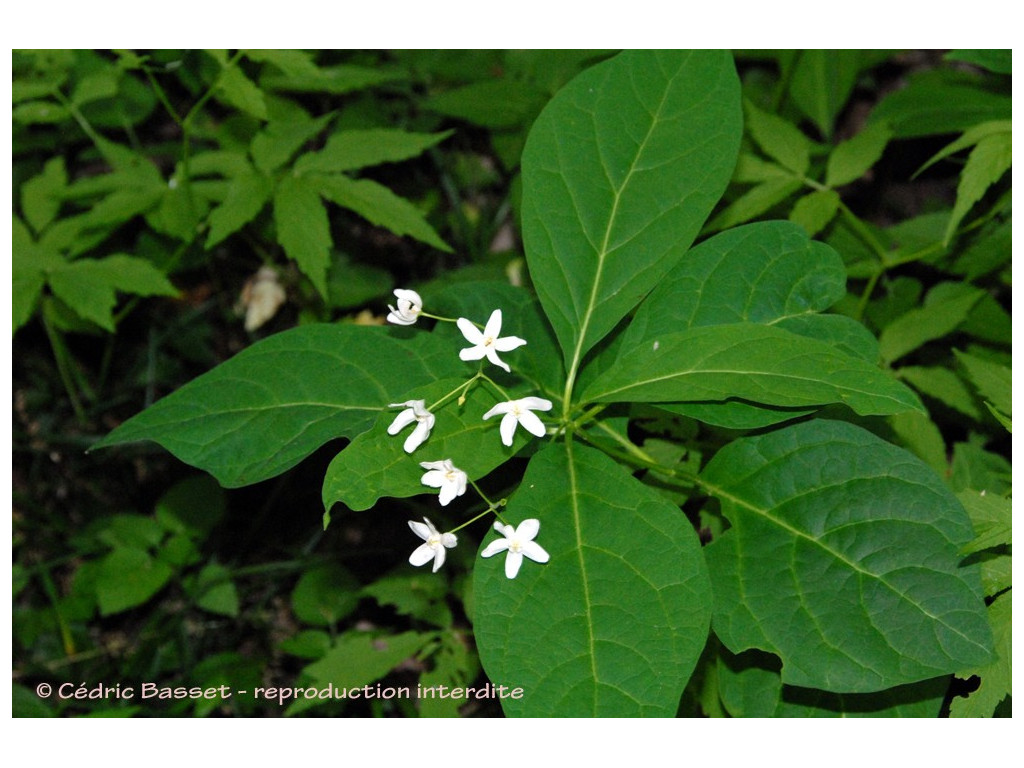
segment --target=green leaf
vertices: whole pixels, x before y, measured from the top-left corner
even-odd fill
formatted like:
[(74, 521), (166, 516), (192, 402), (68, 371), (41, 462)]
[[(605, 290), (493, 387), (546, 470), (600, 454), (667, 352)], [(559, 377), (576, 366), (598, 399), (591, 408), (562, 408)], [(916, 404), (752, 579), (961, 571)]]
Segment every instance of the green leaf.
[(318, 187), (309, 178), (287, 175), (274, 191), (273, 208), (278, 240), (288, 256), (296, 262), (300, 269), (310, 280), (321, 296), (327, 295), (326, 278), (332, 241), (327, 214), (320, 199)]
[(269, 178), (256, 172), (251, 172), (238, 175), (231, 180), (227, 195), (222, 203), (210, 213), (208, 218), (209, 228), (206, 245), (209, 249), (240, 229), (256, 217), (269, 200), (273, 191), (273, 186)]
[(365, 586), (360, 594), (374, 599), (379, 605), (392, 607), (400, 614), (441, 627), (451, 627), (453, 622), (452, 614), (447, 604), (449, 586), (445, 580), (427, 570), (417, 572), (406, 562), (394, 572), (386, 575)]
[(309, 53), (298, 50), (252, 49), (246, 49), (244, 53), (246, 58), (252, 61), (268, 63), (276, 67), (289, 76), (297, 77), (314, 76), (318, 75), (318, 70)]
[(813, 144), (798, 128), (777, 115), (760, 110), (748, 99), (744, 104), (745, 128), (752, 138), (765, 154), (799, 177), (806, 175), (810, 166), (810, 152)]
[(125, 255), (112, 255), (101, 259), (84, 259), (67, 263), (50, 271), (49, 284), (55, 295), (63, 301), (82, 318), (93, 322), (112, 333), (115, 329), (112, 311), (116, 301), (115, 290), (142, 296), (162, 295), (167, 296), (177, 296), (177, 291), (162, 273), (146, 260)]
[(531, 278), (561, 346), (571, 379), (588, 350), (604, 337), (682, 257), (724, 189), (734, 168), (741, 131), (738, 79), (726, 52), (644, 52), (627, 52), (584, 72), (556, 95), (533, 124), (523, 156), (523, 235)]
[(789, 215), (789, 220), (801, 226), (809, 236), (813, 236), (825, 228), (834, 217), (839, 208), (841, 201), (838, 193), (832, 189), (813, 191), (799, 199), (795, 204)]
[(107, 555), (101, 562), (95, 585), (96, 595), (101, 614), (106, 616), (132, 608), (145, 603), (167, 583), (173, 574), (172, 568), (159, 560), (155, 560), (143, 550), (119, 546)]
[(154, 511), (156, 518), (165, 530), (199, 540), (203, 540), (224, 515), (226, 506), (225, 494), (219, 485), (207, 475), (197, 475), (185, 479), (175, 484), (157, 501)]
[(986, 79), (968, 73), (945, 70), (932, 70), (911, 75), (906, 86), (885, 96), (871, 113), (870, 122), (886, 121), (892, 126), (895, 138), (913, 138), (921, 136), (958, 133), (984, 122), (995, 120), (1010, 120), (1012, 116), (1012, 100), (1009, 93), (1003, 94), (994, 92), (986, 86)]
[(988, 187), (997, 182), (1012, 165), (1012, 135), (1010, 129), (981, 139), (971, 152), (961, 174), (957, 192), (956, 202), (948, 223), (943, 243), (948, 245), (960, 223), (974, 205), (981, 199)]
[(966, 489), (958, 493), (957, 497), (964, 506), (970, 517), (976, 537), (967, 545), (961, 549), (961, 553), (967, 554), (1011, 544), (1012, 540), (1011, 517), (1012, 513), (1010, 500), (997, 495)]
[(294, 167), (296, 173), (316, 172), (323, 173), (336, 173), (386, 163), (397, 162), (417, 156), (450, 136), (452, 131), (431, 134), (410, 132), (392, 129), (343, 130), (333, 133), (322, 150), (304, 155), (297, 160)]
[(997, 707), (1006, 697), (1011, 695), (1012, 615), (1012, 592), (1008, 590), (996, 598), (988, 608), (988, 614), (995, 639), (996, 660), (983, 667), (978, 667), (958, 673), (958, 677), (966, 679), (973, 675), (977, 675), (981, 678), (979, 688), (966, 698), (956, 697), (950, 702), (950, 717), (991, 717)]
[(997, 74), (1012, 74), (1012, 49), (986, 49), (980, 50), (958, 49), (948, 52), (944, 58), (948, 60), (961, 61), (977, 65)]
[(963, 381), (952, 371), (947, 368), (938, 366), (930, 367), (906, 366), (898, 369), (898, 375), (921, 393), (936, 399), (963, 414), (976, 420), (981, 419), (981, 412), (978, 408), (972, 395)]
[(965, 149), (976, 145), (984, 138), (995, 134), (1010, 133), (1012, 129), (1012, 121), (1006, 120), (985, 122), (971, 127), (956, 140), (947, 145), (928, 160), (914, 173), (915, 178), (937, 162)]
[(237, 617), (239, 612), (239, 598), (237, 590), (231, 578), (231, 571), (222, 565), (215, 563), (210, 563), (201, 570), (197, 576), (194, 588), (195, 592), (196, 604), (201, 608), (212, 613), (232, 617)]
[[(417, 653), (435, 638), (435, 633), (407, 632), (390, 636), (374, 636), (364, 632), (352, 631), (339, 637), (336, 644), (323, 658), (305, 667), (302, 674), (312, 680), (314, 685), (321, 688), (331, 684), (339, 689), (360, 688), (381, 678), (403, 661)], [(325, 701), (316, 699), (300, 699), (285, 710), (286, 717), (306, 710)]]
[(881, 157), (892, 136), (892, 129), (884, 122), (877, 122), (867, 126), (852, 138), (839, 144), (829, 155), (826, 169), (825, 184), (833, 188), (848, 184), (861, 178)]
[(745, 223), (769, 210), (774, 206), (792, 195), (803, 187), (802, 181), (789, 176), (768, 180), (752, 188), (730, 204), (710, 221), (705, 229), (710, 232), (715, 232)]
[(933, 300), (926, 299), (923, 305), (907, 312), (884, 328), (879, 339), (880, 352), (886, 362), (891, 363), (929, 342), (943, 337), (955, 330), (966, 319), (969, 312), (982, 296), (982, 291), (964, 286), (963, 289), (946, 294), (937, 292)]
[(827, 344), (773, 327), (746, 323), (698, 327), (679, 333), (671, 333), (624, 353), (613, 368), (598, 377), (584, 392), (583, 402), (679, 402), (741, 400), (772, 406), (793, 407), (839, 403), (862, 415), (884, 415), (923, 408), (911, 391), (874, 365), (835, 350)]
[(394, 278), (389, 270), (379, 267), (354, 261), (344, 256), (339, 256), (333, 260), (327, 276), (327, 301), (329, 306), (340, 309), (347, 309), (361, 306), (374, 299), (388, 293), (394, 286)]
[(21, 203), (23, 215), (30, 226), (38, 233), (56, 218), (62, 204), (61, 194), (67, 186), (68, 178), (63, 156), (57, 156), (47, 161), (42, 172), (25, 182), (21, 187)]
[(76, 85), (71, 96), (71, 103), (78, 108), (89, 102), (113, 97), (117, 95), (118, 88), (119, 74), (116, 70), (111, 69), (92, 73), (82, 78)]
[(217, 83), (218, 95), (231, 105), (254, 117), (263, 120), (267, 119), (267, 108), (264, 96), (259, 87), (246, 77), (239, 67), (235, 64), (221, 71)]
[(988, 360), (957, 350), (953, 350), (958, 362), (966, 371), (968, 376), (981, 396), (989, 401), (999, 410), (1008, 415), (1012, 414), (1012, 390), (1011, 386), (1012, 372), (1010, 368)]
[(731, 717), (792, 717), (811, 718), (834, 717), (938, 717), (949, 685), (949, 677), (939, 677), (919, 683), (900, 686), (876, 693), (837, 694), (824, 691), (783, 685), (777, 658), (761, 652), (750, 650), (736, 656), (723, 649), (717, 667), (720, 696)]
[(255, 166), (265, 173), (272, 173), (282, 166), (308, 141), (319, 134), (334, 118), (335, 113), (331, 112), (315, 119), (293, 120), (286, 121), (272, 120), (252, 140), (250, 150)]
[(795, 103), (814, 124), (825, 138), (831, 138), (836, 118), (845, 105), (852, 91), (862, 64), (863, 53), (858, 50), (806, 50), (801, 53), (791, 76), (790, 93)]
[(302, 93), (306, 92), (320, 94), (342, 94), (360, 90), (390, 82), (407, 79), (408, 74), (399, 70), (389, 71), (382, 67), (366, 67), (346, 65), (320, 68), (317, 72), (306, 75), (292, 74), (275, 75), (270, 74), (261, 78), (261, 84), (269, 90), (290, 91)]
[(154, 440), (185, 462), (211, 473), (226, 487), (238, 487), (272, 477), (290, 468), (330, 439), (358, 434), (371, 426), (381, 410), (410, 390), (443, 376), (456, 374), (465, 366), (449, 345), (429, 334), (418, 333), (407, 339), (397, 338), (398, 331), (349, 325), (313, 325), (304, 326), (263, 339), (119, 426), (93, 447), (102, 447), (144, 440)]
[(390, 189), (369, 179), (354, 180), (341, 174), (312, 177), (321, 195), (338, 205), (350, 209), (375, 225), (384, 227), (398, 236), (407, 235), (445, 252), (452, 252), (451, 247), (446, 244), (426, 220), (424, 214), (409, 201), (394, 194)]
[(291, 597), (292, 610), (300, 621), (315, 626), (331, 627), (354, 611), (359, 601), (360, 584), (356, 578), (346, 569), (336, 563), (328, 563), (303, 573), (293, 591)]
[(397, 408), (389, 409), (381, 414), (373, 428), (355, 438), (330, 464), (324, 479), (323, 502), (328, 514), (335, 503), (342, 503), (354, 511), (369, 509), (383, 496), (406, 497), (435, 492), (420, 483), (424, 472), (419, 462), (450, 458), (473, 480), (479, 479), (513, 456), (534, 438), (523, 429), (517, 429), (510, 447), (504, 446), (498, 432), (500, 418), (494, 417), (486, 421), (481, 417), (497, 403), (505, 401), (481, 381), (470, 389), (463, 407), (452, 401), (434, 410), (432, 405), (467, 382), (468, 376), (456, 379), (444, 379), (402, 395), (401, 401), (422, 399), (437, 419), (430, 436), (412, 456), (404, 451), (403, 444), (412, 427), (408, 427), (396, 436), (388, 435), (387, 428), (401, 411)]
[(528, 83), (507, 78), (497, 78), (473, 83), (430, 95), (423, 103), (423, 108), (440, 114), (459, 119), (487, 128), (496, 129), (521, 127), (540, 110), (546, 98), (544, 94)]
[(702, 474), (703, 485), (718, 499), (732, 527), (705, 549), (715, 595), (714, 631), (734, 654), (755, 647), (781, 656), (783, 683), (843, 693), (872, 692), (949, 673), (991, 661), (991, 635), (985, 616), (977, 568), (960, 567), (958, 550), (972, 539), (971, 525), (962, 507), (936, 474), (914, 456), (848, 423), (814, 420), (730, 443), (713, 458)]
[(682, 511), (630, 476), (624, 468), (590, 447), (552, 443), (532, 458), (521, 484), (502, 516), (513, 526), (530, 517), (542, 521), (536, 541), (550, 554), (550, 562), (542, 565), (526, 559), (515, 580), (505, 578), (503, 555), (477, 561), (474, 570), (474, 630), (484, 669), (493, 684), (523, 688), (523, 698), (502, 700), (507, 716), (675, 716), (681, 695), (706, 642), (711, 596), (697, 536)]

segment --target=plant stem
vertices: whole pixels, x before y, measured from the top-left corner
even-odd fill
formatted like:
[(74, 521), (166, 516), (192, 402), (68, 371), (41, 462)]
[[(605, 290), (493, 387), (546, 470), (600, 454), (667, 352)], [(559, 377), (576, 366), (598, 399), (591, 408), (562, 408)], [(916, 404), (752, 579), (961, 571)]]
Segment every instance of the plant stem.
[(53, 352), (60, 376), (79, 423), (83, 426), (87, 424), (87, 417), (77, 392), (70, 369), (69, 354), (59, 330), (55, 328), (45, 308), (42, 314), (43, 324)]

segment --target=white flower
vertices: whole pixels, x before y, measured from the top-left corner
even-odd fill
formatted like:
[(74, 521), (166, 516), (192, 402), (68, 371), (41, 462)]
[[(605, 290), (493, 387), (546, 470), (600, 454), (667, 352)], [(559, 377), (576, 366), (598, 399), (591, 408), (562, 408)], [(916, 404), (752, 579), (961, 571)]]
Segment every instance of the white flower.
[(445, 506), (452, 501), (455, 497), (463, 495), (466, 491), (468, 479), (467, 474), (453, 465), (451, 459), (446, 459), (442, 461), (430, 462), (420, 462), (421, 467), (428, 470), (421, 479), (421, 483), (427, 486), (440, 489), (439, 500), (441, 505)]
[(417, 425), (409, 436), (405, 439), (404, 449), (407, 453), (411, 453), (427, 439), (435, 422), (435, 416), (425, 409), (425, 400), (411, 400), (401, 403), (391, 403), (388, 407), (398, 407), (407, 406), (406, 410), (398, 414), (388, 429), (388, 434), (395, 435), (409, 424), (415, 421)]
[(255, 275), (246, 282), (240, 297), (240, 308), (245, 308), (245, 330), (250, 332), (257, 329), (274, 317), (280, 307), (286, 300), (286, 292), (279, 282), (278, 272), (271, 267), (265, 266), (259, 269)]
[(540, 522), (536, 519), (525, 519), (517, 528), (497, 522), (493, 526), (495, 530), (502, 534), (504, 538), (493, 540), (481, 553), (481, 557), (490, 557), (502, 551), (508, 551), (505, 563), (505, 573), (508, 579), (516, 578), (525, 556), (539, 563), (547, 563), (550, 555), (538, 544), (533, 540), (539, 532)]
[(387, 321), (399, 325), (411, 325), (415, 323), (422, 310), (422, 300), (417, 292), (405, 289), (395, 289), (393, 292), (397, 299), (398, 308), (388, 305), (390, 311), (387, 317)]
[(410, 565), (421, 566), (433, 559), (434, 563), (432, 571), (436, 573), (445, 561), (445, 548), (454, 548), (457, 544), (457, 537), (451, 533), (439, 533), (429, 519), (424, 517), (424, 523), (408, 521), (409, 526), (417, 536), (424, 539), (425, 543), (419, 546), (409, 557)]
[(528, 432), (538, 437), (543, 437), (545, 433), (545, 428), (542, 422), (532, 411), (537, 410), (546, 411), (551, 410), (553, 404), (549, 400), (536, 397), (528, 397), (498, 404), (493, 407), (482, 417), (486, 420), (499, 413), (505, 414), (500, 425), (500, 432), (503, 444), (511, 447), (513, 440), (513, 436), (517, 423), (522, 425)]
[(507, 352), (526, 344), (525, 340), (514, 336), (499, 338), (502, 322), (502, 314), (500, 309), (496, 309), (492, 313), (482, 333), (468, 318), (459, 318), (456, 324), (467, 340), (475, 346), (460, 350), (460, 358), (464, 361), (479, 360), (486, 356), (490, 362), (510, 373), (510, 367), (498, 358), (497, 352)]

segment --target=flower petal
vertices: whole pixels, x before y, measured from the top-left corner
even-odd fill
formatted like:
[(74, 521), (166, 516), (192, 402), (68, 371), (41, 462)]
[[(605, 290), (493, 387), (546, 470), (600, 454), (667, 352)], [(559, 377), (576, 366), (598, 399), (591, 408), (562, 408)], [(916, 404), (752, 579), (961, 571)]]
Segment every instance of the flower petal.
[(508, 549), (510, 542), (507, 538), (499, 538), (488, 544), (481, 553), (481, 557), (490, 557), (498, 553)]
[(548, 411), (552, 409), (553, 405), (551, 401), (544, 398), (530, 396), (520, 399), (518, 402), (521, 408), (531, 410)]
[(522, 541), (532, 541), (538, 534), (540, 527), (540, 521), (534, 518), (530, 518), (522, 521), (516, 529), (515, 536)]
[(508, 336), (510, 337), (495, 338), (493, 342), (493, 347), (497, 350), (503, 352), (511, 351), (528, 343), (525, 340), (515, 336)]
[(505, 573), (508, 579), (514, 579), (519, 571), (523, 561), (523, 557), (522, 553), (509, 551), (505, 563)]
[(550, 558), (549, 554), (540, 545), (533, 541), (521, 542), (521, 553), (538, 563), (547, 563)]
[(514, 433), (517, 423), (517, 418), (512, 412), (508, 412), (503, 418), (500, 425), (500, 432), (503, 444), (506, 446), (512, 446)]
[(444, 563), (446, 555), (446, 549), (442, 546), (438, 546), (435, 551), (434, 556), (434, 564), (432, 570), (435, 574)]
[(389, 435), (394, 435), (401, 431), (406, 426), (416, 420), (413, 408), (408, 408), (398, 414), (387, 430)]
[(446, 469), (445, 460), (429, 462), (420, 462), (420, 466), (424, 469), (431, 470), (442, 470)]
[(432, 470), (425, 473), (421, 479), (421, 484), (425, 485), (432, 488), (442, 488), (447, 482), (445, 474), (442, 470)]
[(497, 404), (484, 414), (483, 418), (481, 419), (486, 420), (500, 413), (508, 413), (512, 408), (512, 402), (503, 402)]
[(543, 437), (546, 433), (546, 429), (540, 418), (530, 411), (523, 409), (518, 418), (519, 423), (528, 431), (532, 434), (538, 437)]
[(489, 349), (481, 345), (479, 346), (464, 348), (459, 353), (460, 358), (464, 361), (473, 361), (481, 359), (490, 353), (493, 354)]
[(457, 485), (446, 478), (442, 485), (440, 486), (439, 501), (442, 506), (447, 506), (458, 494), (459, 496)]
[(502, 313), (500, 309), (495, 309), (490, 316), (485, 326), (481, 339), (489, 337), (496, 340), (500, 333), (502, 322)]
[(467, 341), (475, 345), (481, 345), (484, 339), (484, 336), (481, 332), (469, 319), (460, 317), (456, 322), (459, 329), (463, 334)]
[[(504, 369), (507, 372), (511, 372), (510, 367), (498, 357), (494, 347), (481, 347), (488, 360), (493, 364)], [(476, 360), (480, 358), (472, 358)], [(464, 353), (467, 350), (463, 350)]]
[(432, 424), (425, 420), (419, 422), (414, 430), (406, 439), (403, 446), (406, 453), (411, 453), (428, 438), (430, 433)]
[(424, 543), (417, 548), (409, 557), (409, 563), (415, 566), (420, 566), (425, 564), (435, 557), (434, 549), (428, 544)]
[(429, 524), (426, 524), (410, 520), (408, 523), (410, 527), (416, 535), (426, 541), (430, 536), (432, 532)]

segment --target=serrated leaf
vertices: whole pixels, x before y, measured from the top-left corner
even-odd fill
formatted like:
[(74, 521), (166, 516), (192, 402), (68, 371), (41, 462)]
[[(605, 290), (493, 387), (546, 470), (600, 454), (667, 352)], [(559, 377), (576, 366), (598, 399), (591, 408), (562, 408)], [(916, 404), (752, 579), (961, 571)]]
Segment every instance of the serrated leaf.
[(599, 376), (583, 393), (583, 402), (698, 402), (736, 399), (769, 406), (794, 407), (842, 403), (861, 415), (884, 415), (923, 408), (910, 390), (874, 365), (834, 350), (828, 344), (776, 328), (748, 323), (698, 327), (679, 333), (671, 333), (622, 354), (614, 368)]
[(974, 539), (960, 551), (966, 554), (1012, 544), (1012, 513), (1010, 500), (994, 494), (981, 493), (966, 489), (956, 495), (961, 502), (971, 519), (975, 535)]
[(977, 289), (971, 289), (964, 286), (965, 290), (954, 293), (948, 296), (943, 295), (939, 300), (926, 301), (922, 306), (913, 308), (886, 326), (880, 335), (879, 346), (882, 357), (888, 364), (895, 361), (930, 341), (941, 338), (955, 330), (966, 319), (969, 312), (982, 296), (983, 292)]
[(417, 156), (450, 136), (452, 131), (436, 133), (416, 133), (392, 129), (343, 130), (331, 134), (322, 150), (304, 155), (296, 161), (294, 169), (296, 173), (316, 172), (321, 173), (336, 173), (386, 163), (397, 162)]
[(533, 124), (523, 156), (523, 235), (531, 278), (561, 346), (571, 378), (585, 355), (681, 258), (724, 189), (735, 165), (741, 131), (738, 81), (730, 57), (722, 52), (644, 52), (627, 52), (584, 72), (556, 95)]
[(355, 180), (341, 174), (311, 176), (321, 195), (338, 205), (351, 210), (377, 226), (382, 226), (398, 236), (407, 235), (445, 252), (452, 252), (451, 247), (445, 243), (427, 221), (423, 213), (407, 200), (396, 195), (388, 188), (369, 179)]
[(811, 142), (797, 127), (777, 115), (760, 110), (749, 100), (744, 102), (745, 129), (764, 153), (794, 174), (802, 178), (810, 168)]
[(977, 674), (980, 679), (980, 687), (966, 698), (954, 697), (950, 703), (950, 717), (991, 717), (999, 704), (1011, 694), (1012, 672), (1011, 668), (1012, 646), (1012, 592), (1008, 590), (996, 598), (988, 608), (988, 615), (995, 639), (996, 660), (987, 666), (961, 671), (957, 676), (965, 679)]
[(965, 49), (958, 49), (948, 52), (944, 58), (948, 60), (962, 61), (977, 65), (997, 74), (1012, 74), (1012, 49), (983, 49), (979, 50)]
[(631, 477), (625, 469), (590, 447), (554, 443), (534, 456), (503, 517), (515, 526), (528, 517), (542, 521), (537, 541), (550, 554), (550, 562), (542, 565), (526, 559), (516, 579), (505, 578), (502, 555), (477, 561), (474, 571), (474, 629), (484, 668), (493, 684), (524, 688), (526, 696), (501, 701), (508, 716), (674, 716), (682, 693), (706, 641), (711, 596), (697, 536), (680, 509)]
[(825, 184), (830, 187), (839, 187), (860, 179), (881, 157), (892, 136), (891, 128), (884, 122), (877, 122), (867, 126), (852, 138), (840, 144), (830, 153), (826, 168)]
[(222, 203), (213, 210), (208, 217), (209, 229), (206, 244), (206, 248), (211, 248), (240, 229), (255, 218), (270, 199), (273, 189), (273, 184), (269, 178), (257, 172), (248, 172), (237, 175), (230, 180), (227, 194)]
[(496, 404), (505, 401), (481, 380), (469, 390), (464, 406), (450, 401), (434, 410), (433, 404), (462, 386), (471, 377), (467, 376), (456, 379), (444, 379), (402, 395), (401, 401), (423, 399), (436, 419), (431, 435), (412, 455), (404, 451), (403, 444), (412, 426), (395, 436), (388, 435), (387, 428), (400, 412), (398, 408), (384, 410), (371, 429), (355, 438), (331, 463), (324, 478), (323, 499), (325, 510), (328, 514), (335, 503), (342, 503), (354, 510), (370, 509), (381, 496), (406, 497), (435, 492), (420, 483), (424, 472), (419, 461), (437, 461), (449, 458), (473, 480), (479, 479), (513, 456), (534, 438), (522, 428), (517, 429), (511, 447), (504, 446), (498, 432), (500, 418), (494, 417), (486, 421), (481, 417)]
[(64, 264), (50, 270), (48, 280), (53, 293), (84, 319), (91, 321), (110, 332), (115, 330), (112, 311), (116, 301), (115, 290), (142, 296), (164, 295), (175, 296), (178, 292), (162, 273), (146, 260), (124, 255), (112, 255), (101, 259), (84, 259)]
[(761, 215), (802, 188), (803, 182), (790, 176), (769, 179), (752, 188), (731, 203), (707, 224), (706, 231), (715, 232), (747, 222), (756, 217)]
[(863, 53), (858, 50), (806, 50), (801, 53), (795, 65), (791, 76), (790, 93), (794, 101), (818, 129), (825, 138), (831, 138), (835, 120), (851, 93), (862, 64)]
[(21, 202), (22, 212), (29, 225), (37, 232), (45, 228), (56, 216), (62, 204), (61, 194), (68, 184), (68, 178), (63, 157), (57, 156), (47, 161), (42, 172), (25, 182), (21, 187)]
[(838, 211), (841, 202), (838, 194), (833, 190), (816, 190), (798, 199), (794, 205), (789, 215), (789, 220), (801, 226), (809, 236), (814, 236), (828, 225)]
[[(267, 120), (267, 108), (263, 93), (258, 86), (249, 79), (236, 64), (221, 71), (217, 84), (218, 93), (226, 102), (248, 114), (262, 120)], [(227, 62), (220, 62), (223, 66)]]
[(992, 643), (976, 568), (960, 567), (958, 550), (972, 538), (970, 522), (958, 501), (927, 466), (906, 452), (849, 423), (814, 420), (733, 442), (717, 453), (702, 474), (703, 485), (719, 500), (732, 527), (705, 549), (715, 594), (714, 630), (733, 653), (756, 647), (782, 657), (782, 682), (841, 693), (873, 692), (990, 662)]
[(304, 326), (263, 339), (120, 425), (93, 448), (146, 440), (155, 441), (185, 462), (211, 473), (224, 487), (237, 487), (272, 477), (288, 469), (329, 440), (358, 434), (371, 426), (381, 410), (413, 388), (459, 372), (465, 366), (447, 343), (421, 332), (408, 339), (397, 338), (390, 329), (343, 325), (313, 325)]
[(758, 651), (747, 651), (736, 656), (723, 649), (717, 663), (719, 690), (724, 705), (731, 717), (791, 717), (812, 718), (835, 717), (938, 717), (949, 685), (949, 677), (939, 677), (919, 683), (900, 686), (876, 693), (842, 694), (783, 685), (777, 658)]
[(431, 94), (422, 104), (425, 109), (491, 129), (502, 129), (513, 128), (523, 125), (543, 106), (546, 96), (530, 83), (509, 78), (494, 78), (461, 86), (445, 91)]
[(898, 375), (921, 393), (937, 399), (948, 406), (973, 419), (980, 419), (981, 414), (970, 391), (965, 384), (953, 371), (943, 367), (904, 366), (898, 369)]
[(310, 280), (321, 296), (327, 295), (326, 279), (332, 241), (327, 214), (321, 201), (318, 186), (305, 177), (287, 175), (276, 188), (273, 199), (273, 210), (278, 240), (288, 256), (296, 262), (299, 268)]
[[(339, 689), (360, 689), (384, 676), (402, 661), (414, 655), (435, 638), (435, 633), (408, 632), (389, 636), (375, 636), (362, 632), (353, 631), (340, 636), (335, 645), (319, 660), (304, 668), (303, 675), (311, 679), (318, 689), (330, 684)], [(300, 699), (285, 710), (286, 717), (306, 710), (325, 701), (316, 699)]]
[(948, 245), (960, 223), (970, 210), (982, 197), (988, 188), (999, 180), (1012, 166), (1012, 133), (1008, 130), (981, 138), (971, 152), (961, 173), (955, 205), (949, 220), (943, 242)]
[(366, 67), (347, 65), (320, 68), (317, 72), (306, 75), (288, 74), (277, 75), (269, 74), (261, 78), (261, 85), (270, 90), (336, 94), (342, 94), (408, 78), (408, 73), (397, 69), (390, 71), (382, 67)]
[(315, 119), (293, 120), (288, 121), (272, 120), (252, 139), (250, 150), (255, 166), (266, 173), (271, 173), (282, 166), (308, 141), (319, 134), (335, 116), (333, 112)]
[(1005, 120), (982, 123), (971, 127), (962, 134), (959, 138), (947, 145), (930, 158), (915, 172), (914, 177), (918, 176), (938, 161), (969, 147), (976, 145), (982, 139), (993, 134), (1010, 133), (1012, 129), (1012, 121)]
[(318, 75), (318, 70), (309, 53), (297, 50), (261, 49), (246, 49), (244, 53), (245, 57), (252, 61), (272, 64), (278, 68), (287, 75), (296, 77), (313, 76)]

